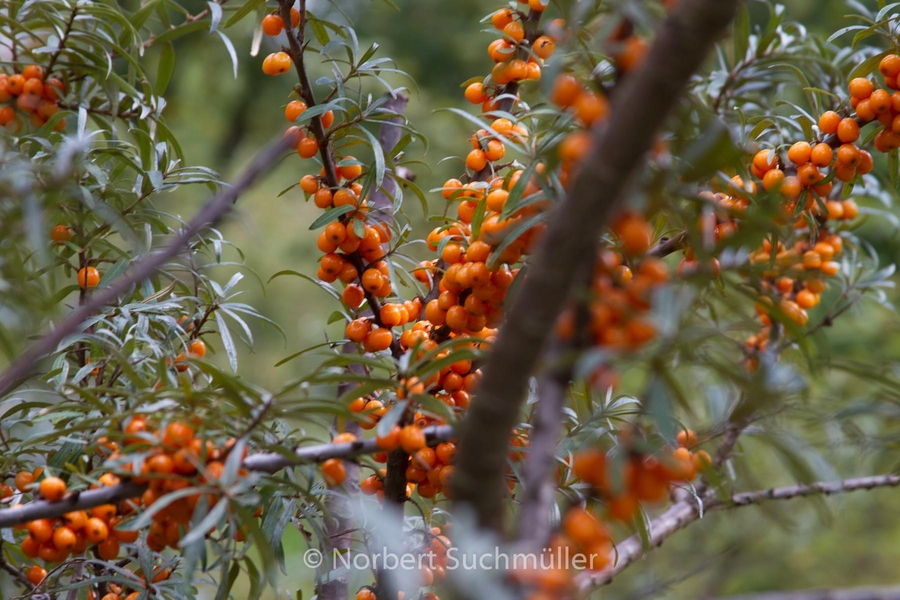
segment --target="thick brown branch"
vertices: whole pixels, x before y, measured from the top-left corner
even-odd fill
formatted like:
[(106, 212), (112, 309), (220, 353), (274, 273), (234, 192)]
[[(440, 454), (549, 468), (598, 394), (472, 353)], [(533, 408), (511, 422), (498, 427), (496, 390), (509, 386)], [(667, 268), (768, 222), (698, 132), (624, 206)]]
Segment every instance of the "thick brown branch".
[[(9, 527), (40, 518), (55, 518), (74, 510), (88, 509), (104, 504), (114, 503), (138, 496), (146, 489), (146, 485), (132, 482), (126, 482), (121, 484), (71, 494), (61, 501), (55, 502), (36, 500), (24, 505), (0, 511), (0, 528)], [(308, 463), (319, 463), (330, 458), (352, 459), (365, 454), (370, 454), (381, 451), (377, 446), (374, 439), (338, 444), (324, 444), (299, 448), (289, 455), (278, 453), (260, 453), (248, 456), (243, 463), (243, 467), (249, 470), (273, 473), (286, 467)], [(451, 439), (456, 435), (453, 426), (445, 425), (425, 428), (427, 443), (432, 446)]]
[(544, 240), (533, 260), (485, 367), (480, 389), (463, 424), (455, 483), (457, 502), (473, 508), (481, 526), (500, 528), (505, 490), (503, 479), (507, 436), (519, 417), (527, 383), (545, 343), (571, 289), (580, 265), (593, 251), (594, 239), (621, 201), (622, 193), (653, 143), (654, 137), (675, 105), (689, 79), (700, 66), (714, 42), (734, 16), (738, 0), (683, 0), (662, 26), (642, 68), (623, 82), (623, 89), (615, 97), (610, 121), (595, 132), (596, 143), (575, 181), (571, 193), (551, 214)]
[(0, 377), (0, 396), (4, 395), (35, 371), (38, 361), (56, 349), (59, 342), (76, 331), (86, 319), (105, 306), (116, 304), (119, 296), (127, 292), (131, 287), (149, 277), (174, 257), (203, 229), (216, 222), (232, 208), (240, 194), (249, 188), (259, 177), (273, 168), (278, 162), (279, 156), (289, 149), (289, 139), (280, 139), (262, 151), (234, 184), (206, 203), (203, 207), (171, 243), (157, 252), (150, 254), (133, 264), (131, 268), (105, 288), (97, 289), (84, 304), (71, 313), (54, 328), (22, 354)]
[[(711, 491), (703, 496), (703, 512), (758, 504), (770, 500), (782, 500), (819, 495), (831, 495), (862, 490), (869, 490), (882, 487), (900, 487), (900, 476), (891, 474), (852, 479), (836, 482), (825, 482), (735, 494), (729, 502), (718, 501)], [(661, 546), (665, 540), (678, 531), (701, 517), (698, 501), (693, 498), (686, 498), (674, 504), (661, 515), (652, 520), (649, 530), (651, 534), (649, 548), (655, 548)], [(616, 545), (617, 559), (616, 564), (600, 572), (583, 571), (577, 578), (578, 589), (584, 594), (593, 588), (607, 584), (617, 575), (633, 564), (645, 554), (640, 536), (636, 534)]]

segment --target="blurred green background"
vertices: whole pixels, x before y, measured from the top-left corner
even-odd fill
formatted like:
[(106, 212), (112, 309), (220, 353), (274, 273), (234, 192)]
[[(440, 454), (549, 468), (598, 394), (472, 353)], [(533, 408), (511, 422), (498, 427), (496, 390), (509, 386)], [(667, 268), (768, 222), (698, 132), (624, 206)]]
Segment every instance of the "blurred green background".
[[(900, 583), (900, 513), (895, 490), (858, 493), (822, 503), (799, 499), (777, 506), (773, 514), (756, 508), (713, 514), (669, 542), (598, 595), (605, 597), (641, 597), (688, 598), (767, 590)], [(458, 84), (490, 68), (484, 49), (491, 38), (480, 31), (479, 19), (497, 7), (496, 3), (477, 0), (396, 0), (400, 13), (379, 0), (335, 2), (355, 22), (362, 46), (378, 41), (381, 56), (392, 56), (416, 81), (406, 115), (429, 138), (428, 168), (416, 167), (417, 182), (424, 191), (436, 187), (459, 170), (459, 161), (438, 162), (443, 157), (465, 154), (470, 127), (461, 118), (433, 109), (452, 105), (468, 109)], [(189, 163), (216, 167), (229, 181), (261, 147), (287, 127), (282, 112), (293, 82), (289, 77), (271, 78), (260, 73), (261, 58), (276, 49), (279, 42), (264, 38), (258, 57), (250, 57), (253, 18), (229, 30), (241, 60), (236, 80), (224, 47), (216, 37), (190, 36), (178, 41), (178, 57), (166, 111), (168, 122), (183, 145)], [(318, 168), (291, 155), (238, 203), (238, 209), (224, 226), (225, 235), (244, 251), (247, 265), (263, 282), (283, 268), (313, 273), (318, 255), (314, 234), (307, 228), (319, 212), (296, 188), (280, 197), (277, 193)], [(252, 373), (254, 381), (272, 388), (301, 373), (312, 363), (301, 359), (277, 368), (273, 366), (281, 358), (320, 341), (333, 308), (323, 291), (297, 278), (281, 278), (263, 285), (246, 278), (244, 299), (285, 328), (288, 344), (270, 325), (255, 326), (256, 346), (242, 350), (243, 373)], [(900, 336), (891, 313), (871, 305), (842, 319), (822, 337), (831, 356), (859, 359), (900, 359)], [(875, 473), (896, 468), (896, 463), (854, 444), (837, 445), (812, 422), (809, 439), (849, 473)], [(848, 11), (843, 0), (787, 0), (788, 19), (800, 21), (812, 31), (828, 33), (850, 23), (843, 17)], [(820, 381), (810, 399), (822, 415), (871, 393), (865, 382), (835, 373)], [(299, 563), (299, 553), (305, 548), (299, 533), (289, 530), (287, 540), (289, 574), (280, 581), (290, 597), (302, 585), (308, 596), (311, 573)], [(778, 474), (778, 484), (792, 483), (778, 457), (760, 445), (748, 441), (742, 446), (755, 470)], [(885, 256), (898, 256), (898, 241), (890, 223), (872, 221), (861, 232)], [(889, 429), (897, 424), (897, 415), (885, 414), (860, 421), (861, 427), (895, 445)], [(308, 7), (321, 17), (341, 19), (330, 2), (311, 0)], [(191, 206), (205, 197), (199, 190), (171, 198), (171, 208)], [(431, 212), (443, 210), (440, 195), (430, 194)], [(416, 201), (410, 202), (409, 215), (422, 221)], [(183, 2), (196, 13), (206, 3)], [(409, 147), (408, 154), (421, 154), (422, 144)], [(749, 2), (754, 11), (766, 11), (763, 3)], [(234, 267), (222, 268), (222, 279), (227, 279)], [(317, 56), (310, 56), (311, 65), (319, 69)]]

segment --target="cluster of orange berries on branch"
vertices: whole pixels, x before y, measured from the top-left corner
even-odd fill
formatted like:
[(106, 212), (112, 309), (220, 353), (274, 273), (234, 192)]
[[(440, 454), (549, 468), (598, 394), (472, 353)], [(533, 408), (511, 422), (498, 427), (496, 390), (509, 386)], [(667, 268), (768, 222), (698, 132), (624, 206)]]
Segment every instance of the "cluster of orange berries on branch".
[[(61, 80), (54, 78), (45, 79), (44, 69), (39, 65), (28, 65), (19, 73), (0, 73), (0, 126), (5, 126), (9, 132), (18, 133), (24, 125), (20, 113), (26, 117), (34, 128), (40, 128), (59, 111), (59, 101), (67, 88)], [(56, 123), (54, 130), (61, 131), (65, 129), (65, 118)]]
[[(293, 65), (290, 55), (283, 51), (279, 51), (268, 55), (264, 60), (262, 66), (262, 70), (266, 75), (275, 76), (288, 72)], [(262, 21), (262, 29), (264, 34), (272, 37), (280, 35), (285, 28), (285, 24), (281, 16), (277, 14), (267, 14)], [(295, 29), (300, 25), (301, 19), (300, 12), (295, 8), (290, 8), (291, 28)]]
[[(618, 252), (610, 248), (604, 248), (598, 251), (591, 287), (592, 299), (587, 307), (588, 327), (594, 342), (598, 345), (618, 350), (637, 350), (655, 337), (656, 329), (647, 314), (650, 310), (653, 290), (669, 281), (668, 267), (658, 258)], [(571, 339), (575, 334), (578, 324), (577, 307), (568, 307), (557, 322), (556, 333), (562, 339)], [(629, 214), (613, 226), (620, 236), (626, 235), (621, 224), (624, 220), (647, 224), (642, 218)]]
[(677, 435), (678, 449), (664, 447), (653, 453), (646, 453), (624, 438), (620, 449), (625, 453), (613, 456), (600, 449), (590, 449), (579, 452), (573, 457), (572, 470), (577, 478), (592, 485), (596, 493), (605, 501), (609, 517), (620, 521), (631, 522), (638, 513), (640, 503), (658, 503), (666, 499), (671, 485), (693, 481), (698, 472), (711, 465), (711, 458), (705, 450), (691, 451), (699, 442), (694, 431), (684, 430)]
[[(93, 489), (120, 484), (123, 477), (148, 486), (141, 496), (128, 499), (117, 504), (105, 504), (86, 510), (77, 510), (64, 514), (60, 519), (37, 519), (17, 528), (28, 533), (20, 543), (23, 553), (30, 558), (39, 558), (48, 564), (64, 561), (69, 555), (82, 553), (90, 546), (96, 546), (97, 553), (104, 560), (115, 560), (120, 554), (120, 544), (133, 544), (140, 535), (139, 531), (120, 525), (133, 513), (150, 507), (166, 494), (198, 485), (214, 486), (224, 473), (224, 460), (233, 448), (234, 439), (217, 448), (212, 441), (197, 437), (193, 426), (178, 420), (156, 430), (146, 416), (139, 415), (131, 418), (119, 436), (129, 452), (136, 449), (145, 455), (139, 466), (120, 453), (119, 443), (105, 436), (97, 439), (97, 452), (113, 466), (120, 465), (116, 472), (103, 473), (89, 488)], [(196, 508), (204, 494), (197, 492), (174, 500), (153, 515), (146, 539), (149, 549), (159, 552), (168, 547), (175, 548), (188, 530)], [(16, 488), (22, 493), (32, 493), (50, 502), (61, 501), (67, 495), (67, 483), (59, 477), (45, 476), (41, 479), (43, 468), (34, 473), (20, 472), (15, 477)], [(210, 508), (219, 500), (214, 493), (205, 492)], [(3, 483), (0, 495), (7, 495), (9, 486)], [(236, 538), (242, 542), (239, 531)]]
[[(495, 64), (489, 77), (483, 80), (470, 83), (465, 90), (465, 99), (474, 104), (482, 104), (483, 112), (488, 113), (499, 108), (499, 95), (512, 92), (504, 86), (529, 80), (540, 81), (543, 61), (551, 57), (555, 50), (556, 40), (547, 35), (530, 35), (526, 28), (526, 21), (528, 17), (525, 13), (509, 8), (502, 8), (493, 13), (491, 21), (496, 30), (502, 33), (503, 37), (495, 40), (488, 46), (488, 54)], [(535, 14), (543, 11), (547, 7), (534, 8), (542, 3), (537, 0), (532, 3), (531, 9)], [(564, 24), (562, 20), (558, 20), (556, 29), (560, 29)]]
[[(39, 558), (47, 565), (64, 561), (70, 554), (80, 554), (90, 547), (96, 547), (97, 554), (104, 560), (113, 560), (119, 555), (120, 543), (133, 543), (139, 535), (138, 531), (117, 527), (121, 519), (116, 505), (102, 505), (88, 510), (76, 510), (66, 513), (60, 519), (43, 518), (30, 521), (13, 529), (28, 532), (19, 543), (24, 555), (31, 559)], [(22, 471), (17, 474), (14, 481), (17, 491), (52, 502), (62, 501), (67, 495), (67, 484), (61, 477), (45, 475), (43, 467), (33, 472)], [(28, 570), (28, 579), (37, 586), (46, 575), (46, 571), (36, 565)], [(119, 479), (109, 473), (100, 478), (100, 485), (114, 485)], [(10, 492), (8, 484), (4, 484), (1, 495), (6, 496)], [(33, 576), (38, 573), (43, 573), (39, 579)]]
[(561, 531), (552, 536), (539, 563), (539, 568), (520, 568), (512, 572), (512, 578), (528, 590), (527, 600), (549, 600), (555, 598), (566, 598), (574, 595), (575, 572), (572, 567), (581, 568), (593, 571), (600, 571), (610, 563), (612, 551), (612, 538), (605, 524), (599, 520), (586, 508), (579, 506), (573, 506), (566, 511), (562, 521)]

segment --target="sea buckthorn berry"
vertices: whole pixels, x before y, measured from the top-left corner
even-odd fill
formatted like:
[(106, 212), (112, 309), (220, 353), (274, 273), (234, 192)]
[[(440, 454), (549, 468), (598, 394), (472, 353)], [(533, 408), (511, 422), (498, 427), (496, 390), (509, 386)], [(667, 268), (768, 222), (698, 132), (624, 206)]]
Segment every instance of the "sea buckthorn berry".
[(766, 172), (763, 178), (763, 188), (767, 191), (775, 191), (779, 189), (785, 178), (785, 173), (780, 169), (773, 169)]
[(292, 123), (307, 109), (306, 103), (300, 100), (293, 100), (286, 105), (285, 112), (285, 116), (286, 120)]
[(334, 457), (323, 462), (322, 465), (323, 478), (329, 487), (334, 487), (342, 484), (346, 478), (346, 468), (342, 460), (335, 458)]
[(889, 93), (886, 90), (880, 89), (874, 91), (869, 98), (869, 105), (872, 111), (877, 115), (891, 110), (891, 98)]
[(79, 270), (78, 275), (78, 280), (79, 286), (83, 289), (96, 287), (100, 280), (100, 275), (97, 269), (93, 267), (86, 267)]
[(34, 565), (28, 569), (27, 574), (27, 578), (32, 584), (36, 586), (40, 584), (47, 576), (47, 571), (43, 568), (37, 565)]
[(484, 85), (480, 82), (474, 82), (466, 87), (464, 94), (466, 99), (473, 104), (479, 104), (484, 102), (487, 98), (484, 92)]
[(521, 23), (513, 21), (505, 26), (502, 31), (506, 35), (513, 39), (516, 42), (521, 42), (524, 38), (524, 28)]
[(262, 29), (264, 34), (268, 36), (276, 36), (282, 33), (284, 24), (281, 17), (273, 14), (270, 14), (262, 19)]
[(477, 149), (471, 151), (466, 158), (466, 166), (470, 169), (477, 172), (483, 170), (487, 164), (487, 158), (484, 151)]
[(24, 68), (22, 72), (22, 76), (27, 80), (43, 80), (44, 76), (44, 70), (42, 66), (36, 65), (29, 65)]
[(680, 447), (689, 448), (693, 447), (698, 443), (698, 439), (695, 432), (689, 429), (679, 431), (676, 437), (676, 441)]
[(364, 342), (364, 347), (367, 352), (377, 352), (387, 350), (393, 342), (393, 335), (389, 329), (383, 328), (377, 328), (369, 333)]
[(627, 213), (615, 221), (612, 229), (622, 245), (623, 250), (628, 254), (634, 256), (643, 254), (648, 250), (652, 241), (652, 229), (650, 225), (643, 217), (630, 213)]
[(534, 42), (532, 49), (535, 55), (542, 59), (547, 59), (555, 52), (555, 43), (549, 36), (539, 36)]
[(400, 432), (400, 445), (407, 454), (412, 454), (426, 446), (426, 436), (422, 429), (415, 425), (407, 425), (402, 428)]
[(581, 91), (581, 85), (575, 77), (567, 74), (557, 76), (552, 89), (550, 98), (553, 103), (563, 108), (566, 108), (573, 105)]
[(290, 56), (284, 52), (277, 52), (269, 55), (263, 60), (262, 70), (266, 75), (275, 76), (285, 73), (291, 68), (292, 64)]
[(330, 110), (324, 113), (321, 117), (321, 121), (323, 128), (328, 129), (333, 124), (334, 120), (334, 111)]
[(843, 118), (839, 124), (837, 130), (838, 139), (844, 143), (850, 143), (854, 142), (859, 138), (860, 132), (860, 128), (855, 119), (849, 118)]
[(778, 159), (777, 153), (773, 150), (761, 150), (754, 155), (753, 161), (753, 165), (763, 173), (767, 172), (772, 169), (776, 168)]
[(800, 179), (796, 176), (786, 176), (779, 188), (779, 192), (787, 199), (792, 200), (799, 198), (802, 190), (802, 185)]
[(386, 435), (382, 436), (376, 436), (376, 445), (381, 449), (387, 451), (391, 451), (399, 447), (400, 443), (401, 427), (398, 425), (393, 425)]
[(872, 94), (874, 87), (873, 83), (868, 78), (859, 77), (850, 81), (849, 86), (849, 92), (851, 96), (860, 100), (863, 100), (867, 98)]
[(299, 142), (297, 150), (298, 153), (301, 158), (310, 158), (316, 155), (319, 150), (319, 145), (317, 140), (312, 137), (307, 137)]
[(819, 121), (819, 127), (823, 134), (829, 135), (837, 133), (838, 128), (841, 118), (835, 111), (827, 111), (821, 115)]
[(881, 59), (879, 66), (879, 72), (885, 77), (897, 78), (900, 73), (900, 57), (896, 54), (890, 54)]
[(811, 159), (814, 164), (819, 167), (825, 167), (831, 165), (833, 158), (833, 150), (828, 144), (820, 143), (814, 146), (811, 152)]
[(64, 225), (56, 225), (51, 231), (50, 237), (53, 241), (58, 243), (70, 241), (72, 238), (73, 232), (68, 226)]
[(348, 323), (345, 329), (345, 336), (353, 342), (360, 343), (364, 342), (370, 331), (370, 325), (369, 321), (362, 319), (358, 319)]
[(788, 157), (795, 165), (803, 165), (809, 161), (811, 157), (812, 149), (809, 143), (802, 141), (794, 144), (788, 151)]
[(501, 31), (508, 25), (514, 21), (514, 13), (508, 8), (504, 8), (496, 11), (492, 16), (491, 20), (494, 27)]
[(57, 501), (62, 499), (65, 494), (67, 487), (66, 483), (60, 477), (46, 477), (40, 482), (39, 490), (44, 499), (51, 501)]
[(820, 173), (817, 167), (811, 163), (806, 163), (797, 169), (797, 176), (803, 185), (808, 186), (817, 182), (820, 177)]

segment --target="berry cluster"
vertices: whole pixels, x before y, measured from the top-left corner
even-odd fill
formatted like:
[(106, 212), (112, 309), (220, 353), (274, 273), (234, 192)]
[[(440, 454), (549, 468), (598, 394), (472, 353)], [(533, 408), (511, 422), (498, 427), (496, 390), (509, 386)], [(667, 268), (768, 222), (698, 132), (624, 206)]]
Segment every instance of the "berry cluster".
[[(56, 78), (45, 78), (46, 74), (43, 67), (39, 65), (28, 65), (19, 73), (0, 73), (0, 103), (14, 102), (15, 109), (12, 104), (0, 107), (0, 125), (5, 126), (12, 133), (19, 133), (24, 126), (23, 117), (24, 115), (35, 129), (41, 127), (59, 111), (59, 101), (66, 91), (65, 83)], [(64, 118), (55, 123), (54, 130), (61, 131), (65, 129), (66, 123)]]

